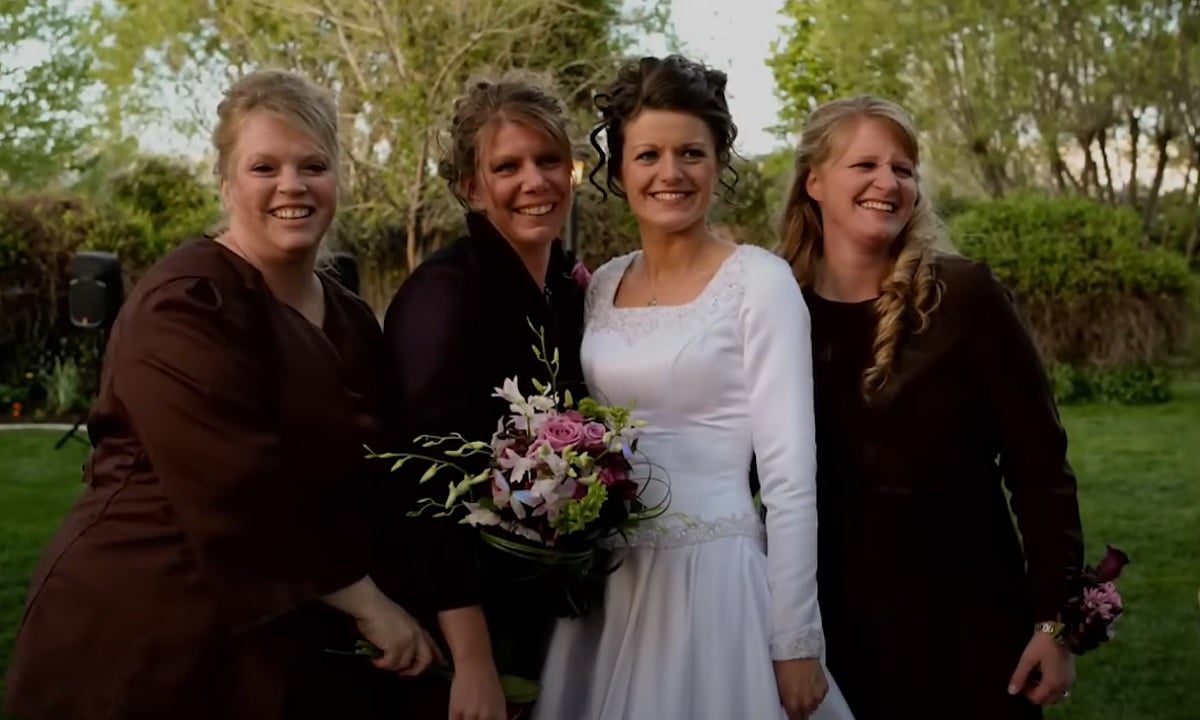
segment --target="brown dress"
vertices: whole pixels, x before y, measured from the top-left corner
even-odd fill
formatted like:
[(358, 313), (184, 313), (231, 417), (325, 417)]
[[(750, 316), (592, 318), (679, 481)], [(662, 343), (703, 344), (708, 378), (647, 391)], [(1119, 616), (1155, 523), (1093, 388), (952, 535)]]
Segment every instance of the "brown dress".
[(1034, 621), (1053, 619), (1069, 593), (1069, 577), (1081, 567), (1082, 547), (1075, 478), (1066, 459), (1066, 442), (1040, 358), (1008, 295), (985, 265), (948, 255), (935, 267), (946, 292), (926, 331), (908, 338), (898, 350), (894, 374), (879, 395), (866, 402), (860, 391), (861, 372), (871, 364), (875, 319), (872, 303), (836, 303), (805, 291), (812, 318), (818, 451), (819, 593), (828, 650), (828, 667), (859, 720), (1014, 720), (1040, 717), (1040, 711), (1024, 698), (1008, 696), (1006, 686), (1032, 633)]
[(368, 306), (336, 284), (325, 280), (326, 319), (321, 329), (273, 297), (259, 272), (220, 244), (204, 238), (182, 246), (150, 270), (128, 298), (110, 339), (100, 394), (87, 423), (93, 449), (85, 470), (86, 489), (54, 537), (35, 572), (7, 684), (6, 711), (19, 720), (280, 718), (347, 716), (357, 695), (347, 684), (362, 665), (362, 658), (342, 659), (323, 651), (329, 644), (353, 642), (348, 620), (316, 599), (365, 575), (368, 556), (362, 525), (364, 498), (363, 448), (379, 431), (381, 330)]

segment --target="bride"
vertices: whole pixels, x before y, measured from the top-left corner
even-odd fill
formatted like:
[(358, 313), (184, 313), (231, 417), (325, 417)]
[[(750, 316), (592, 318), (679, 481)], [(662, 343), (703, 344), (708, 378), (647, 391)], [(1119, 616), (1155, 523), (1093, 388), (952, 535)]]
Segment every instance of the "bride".
[[(817, 602), (815, 460), (809, 321), (802, 295), (786, 263), (761, 248), (729, 244), (713, 237), (705, 222), (720, 173), (727, 169), (736, 133), (725, 98), (725, 75), (677, 56), (630, 63), (597, 102), (605, 119), (609, 189), (627, 200), (639, 226), (643, 250), (614, 259), (597, 271), (589, 289), (582, 361), (591, 393), (607, 401), (634, 405), (645, 426), (639, 449), (669, 480), (669, 512), (628, 539), (621, 565), (608, 581), (603, 607), (583, 618), (558, 622), (544, 668), (536, 720), (848, 720), (852, 715), (822, 665), (823, 639)], [(765, 528), (754, 506), (747, 475), (754, 458), (767, 511)]]

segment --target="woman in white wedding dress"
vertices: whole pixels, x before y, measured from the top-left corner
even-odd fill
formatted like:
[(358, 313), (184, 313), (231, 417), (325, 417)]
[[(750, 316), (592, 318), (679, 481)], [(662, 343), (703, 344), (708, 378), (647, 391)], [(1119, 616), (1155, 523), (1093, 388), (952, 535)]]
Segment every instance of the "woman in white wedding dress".
[[(581, 619), (559, 621), (553, 635), (534, 716), (540, 720), (850, 720), (850, 710), (822, 666), (823, 642), (816, 587), (815, 449), (808, 312), (787, 263), (759, 247), (730, 245), (713, 237), (705, 223), (719, 174), (727, 167), (735, 134), (724, 95), (725, 75), (675, 56), (661, 60), (649, 57), (625, 67), (608, 93), (597, 97), (608, 139), (608, 188), (627, 199), (639, 225), (643, 250), (612, 260), (595, 273), (589, 290), (582, 358), (590, 392), (610, 402), (635, 405), (635, 416), (648, 422), (638, 449), (669, 484), (669, 512), (629, 538), (619, 567), (609, 579), (603, 605)], [(754, 506), (747, 476), (755, 458), (767, 513), (765, 527)], [(648, 497), (664, 488), (651, 482)]]

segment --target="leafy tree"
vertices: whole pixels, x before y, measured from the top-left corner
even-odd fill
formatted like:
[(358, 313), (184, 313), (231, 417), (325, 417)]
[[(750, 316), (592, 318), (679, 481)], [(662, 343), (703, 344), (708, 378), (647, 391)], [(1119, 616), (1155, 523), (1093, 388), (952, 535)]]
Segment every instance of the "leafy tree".
[(0, 136), (0, 182), (15, 190), (36, 188), (55, 181), (73, 167), (93, 136), (84, 119), (84, 92), (90, 85), (87, 54), (71, 50), (81, 31), (83, 18), (72, 12), (66, 0), (0, 0), (0, 104), (0, 124), (5, 130)]
[[(457, 225), (457, 209), (432, 173), (452, 103), (469, 77), (517, 68), (537, 69), (552, 78), (580, 106), (601, 78), (610, 74), (614, 55), (623, 48), (622, 27), (661, 20), (658, 3), (650, 4), (648, 14), (625, 17), (617, 0), (373, 0), (186, 0), (164, 14), (159, 0), (113, 0), (111, 10), (98, 12), (91, 40), (102, 61), (101, 73), (110, 86), (133, 91), (109, 110), (116, 117), (126, 102), (144, 104), (163, 81), (222, 81), (255, 67), (273, 66), (298, 70), (335, 91), (343, 117), (343, 143), (349, 161), (343, 172), (351, 202), (343, 236), (360, 254), (403, 258), (408, 267), (415, 265), (448, 225)], [(211, 108), (192, 120), (196, 129), (208, 124)]]

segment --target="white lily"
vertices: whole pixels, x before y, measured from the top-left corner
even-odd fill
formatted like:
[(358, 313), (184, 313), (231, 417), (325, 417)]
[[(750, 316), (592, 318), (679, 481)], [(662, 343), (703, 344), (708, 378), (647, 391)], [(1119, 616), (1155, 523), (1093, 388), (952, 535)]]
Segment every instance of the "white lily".
[(526, 473), (531, 473), (536, 469), (538, 458), (525, 457), (517, 453), (511, 448), (506, 448), (498, 460), (500, 467), (509, 471), (509, 482), (513, 484), (519, 484), (524, 480)]
[(524, 396), (520, 392), (516, 378), (506, 378), (502, 387), (494, 388), (493, 397), (498, 397), (510, 403), (510, 410), (515, 413), (521, 416), (528, 416), (532, 411), (528, 402)]
[(545, 463), (556, 481), (561, 481), (567, 474), (569, 467), (569, 463), (557, 453), (547, 444), (543, 444), (538, 449), (537, 458)]
[(500, 525), (502, 521), (500, 515), (489, 509), (483, 507), (477, 503), (466, 502), (465, 505), (471, 512), (460, 522), (474, 526), (493, 526)]
[(493, 490), (492, 499), (496, 506), (501, 509), (510, 505), (512, 494), (510, 485), (501, 472), (497, 470), (493, 474), (493, 482), (499, 490)]

